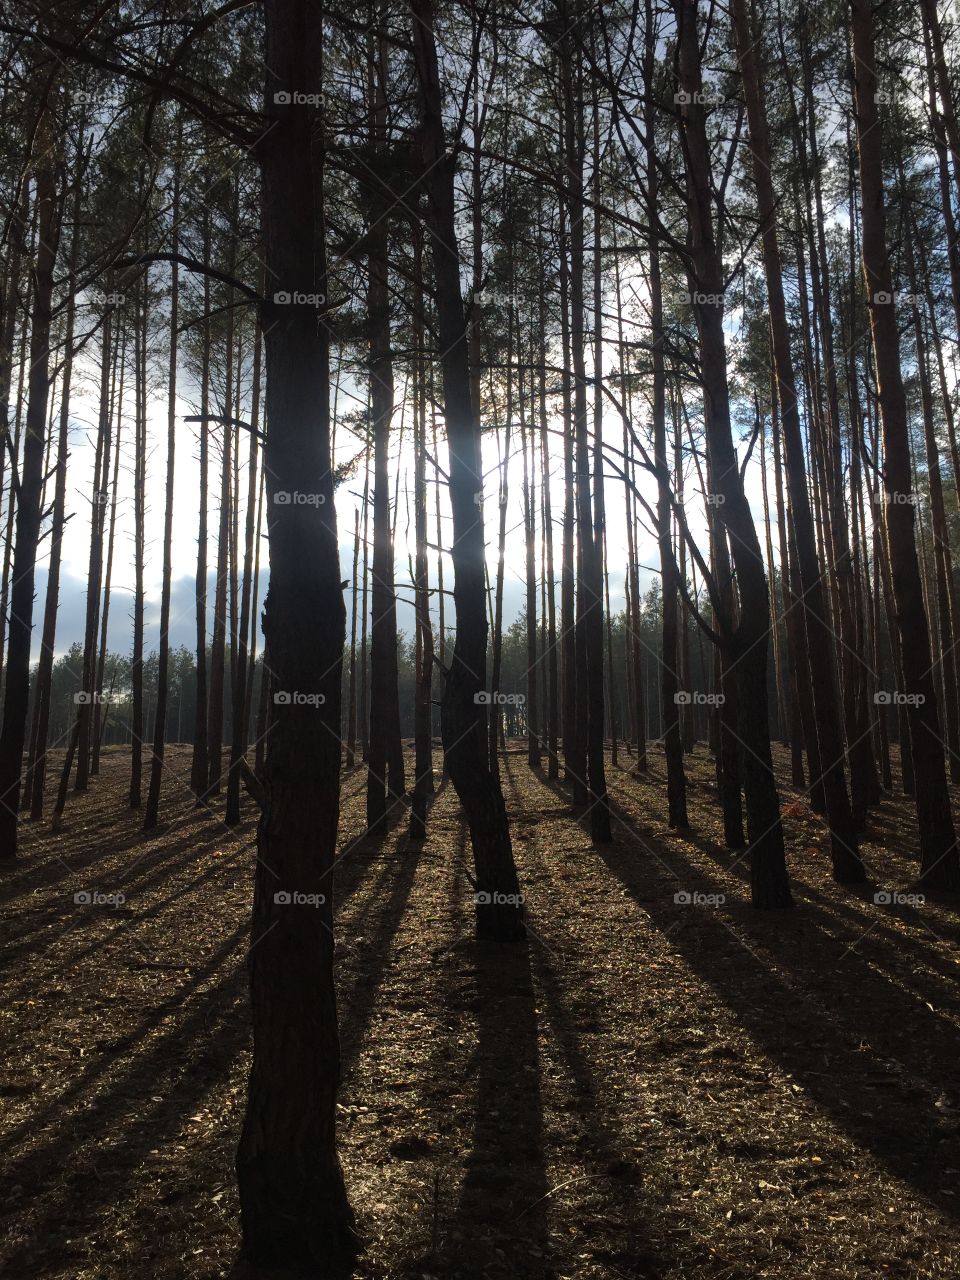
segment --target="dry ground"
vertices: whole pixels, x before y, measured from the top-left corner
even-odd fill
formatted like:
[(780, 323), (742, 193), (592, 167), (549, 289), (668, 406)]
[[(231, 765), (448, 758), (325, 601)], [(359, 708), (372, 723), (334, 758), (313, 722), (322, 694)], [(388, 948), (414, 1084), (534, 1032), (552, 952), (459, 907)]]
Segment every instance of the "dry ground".
[[(650, 781), (633, 779), (628, 756), (609, 775), (618, 808), (613, 847), (592, 847), (563, 790), (530, 771), (519, 749), (503, 758), (503, 777), (528, 915), (529, 946), (500, 952), (474, 944), (466, 836), (451, 787), (440, 788), (423, 847), (408, 844), (403, 818), (380, 844), (361, 840), (363, 773), (346, 776), (338, 893), (338, 968), (344, 1060), (340, 1148), (366, 1248), (357, 1276), (557, 1280), (938, 1277), (960, 1276), (958, 1108), (958, 899), (910, 907), (875, 905), (875, 887), (907, 889), (915, 872), (909, 802), (888, 798), (872, 821), (865, 854), (878, 885), (851, 893), (830, 880), (824, 826), (784, 784), (796, 912), (763, 916), (748, 907), (744, 862), (724, 850), (709, 759), (701, 747), (692, 760), (691, 833), (666, 830), (662, 755), (654, 750)], [(63, 833), (26, 823), (21, 866), (0, 884), (5, 960), (2, 977), (0, 1275), (48, 1280), (209, 1280), (227, 1275), (238, 1241), (232, 1163), (242, 1113), (248, 1045), (244, 971), (252, 880), (253, 812), (235, 832), (188, 801), (189, 749), (172, 749), (162, 833), (146, 839), (123, 805), (128, 755), (112, 751), (86, 797), (71, 798)], [(123, 892), (121, 908), (74, 903), (75, 892)], [(726, 895), (722, 905), (676, 904), (678, 890)]]

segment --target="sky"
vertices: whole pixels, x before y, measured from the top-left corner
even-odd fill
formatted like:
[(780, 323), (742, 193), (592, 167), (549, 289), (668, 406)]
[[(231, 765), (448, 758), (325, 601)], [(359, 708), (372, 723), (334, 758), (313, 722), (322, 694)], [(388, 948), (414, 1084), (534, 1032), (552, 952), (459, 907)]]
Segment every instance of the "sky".
[[(62, 546), (63, 559), (56, 650), (59, 656), (83, 638), (90, 537), (90, 494), (92, 487), (96, 415), (95, 381), (90, 369), (72, 399), (67, 506), (69, 518)], [(198, 426), (185, 421), (198, 407), (183, 382), (178, 396), (170, 640), (173, 646), (195, 647), (195, 574), (199, 510)], [(167, 420), (166, 396), (156, 394), (148, 401), (148, 433), (145, 592), (145, 651), (149, 653), (158, 644)], [(133, 558), (133, 465), (131, 404), (125, 400), (108, 639), (110, 651), (129, 652), (132, 644)], [(402, 405), (403, 385), (398, 381), (391, 464), (393, 486), (399, 474), (399, 512), (396, 518), (398, 628), (412, 636), (414, 624), (408, 553), (412, 553), (413, 507), (404, 490), (414, 471), (411, 432)], [(522, 613), (525, 603), (525, 554), (522, 499), (522, 459), (517, 425), (512, 433), (504, 585), (504, 627)], [(605, 487), (611, 610), (617, 614), (624, 606), (624, 580), (628, 559), (622, 481), (612, 476)], [(352, 571), (354, 512), (362, 509), (363, 463), (338, 489), (336, 495), (342, 578), (349, 581)], [(496, 576), (497, 491), (503, 431), (484, 434), (487, 557), (491, 581)], [(208, 606), (212, 606), (218, 520), (220, 447), (215, 426), (211, 435), (208, 564), (210, 568)], [(562, 445), (551, 437), (551, 484), (556, 564), (559, 571), (562, 494)], [(655, 538), (642, 530), (638, 544), (641, 590), (646, 590), (659, 568)], [(39, 627), (46, 590), (49, 537), (42, 544), (36, 584), (34, 661), (40, 648)], [(694, 472), (687, 479), (686, 503), (692, 530), (699, 540), (706, 532)], [(355, 457), (362, 448), (341, 421), (336, 432), (336, 463)], [(763, 520), (757, 456), (747, 470), (748, 493), (758, 524)], [(616, 448), (622, 447), (622, 425), (612, 407), (604, 420), (604, 439)], [(356, 408), (356, 392), (342, 382), (334, 410), (340, 416)], [(428, 462), (429, 540), (435, 542), (435, 473)], [(260, 605), (269, 580), (266, 538), (261, 545)], [(240, 494), (245, 497), (248, 438), (241, 432)], [(440, 483), (445, 545), (450, 541), (450, 525), (445, 491)], [(656, 502), (651, 478), (641, 472), (638, 483), (650, 502)], [(538, 512), (542, 479), (539, 466), (534, 474)], [(436, 586), (436, 554), (431, 552), (431, 585)], [(449, 558), (445, 557), (445, 586), (452, 585)], [(444, 467), (446, 450), (441, 439), (439, 463)], [(643, 408), (635, 426), (643, 436)], [(352, 605), (350, 589), (346, 593), (348, 621)], [(446, 618), (452, 626), (452, 603)]]

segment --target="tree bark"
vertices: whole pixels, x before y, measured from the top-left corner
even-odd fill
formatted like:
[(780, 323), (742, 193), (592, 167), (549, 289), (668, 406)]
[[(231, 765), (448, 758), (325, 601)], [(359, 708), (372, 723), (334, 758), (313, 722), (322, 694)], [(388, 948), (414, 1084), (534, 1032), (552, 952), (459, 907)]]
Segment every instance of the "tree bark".
[[(201, 422), (199, 436), (199, 514), (197, 564), (195, 585), (196, 603), (195, 617), (196, 633), (196, 694), (191, 775), (191, 788), (200, 803), (206, 792), (208, 779), (208, 692), (206, 638), (207, 616), (207, 570), (210, 403), (209, 398), (210, 376), (210, 276), (204, 276), (203, 295), (204, 322), (203, 326), (200, 389)], [(203, 221), (203, 239), (204, 261), (210, 258), (210, 213), (205, 209)]]
[[(406, 792), (400, 723), (394, 544), (391, 525), (389, 452), (395, 393), (390, 321), (388, 267), (388, 213), (394, 202), (377, 181), (375, 197), (371, 195), (368, 267), (369, 374), (374, 460), (372, 599), (370, 671), (370, 724), (366, 803), (367, 830), (377, 832), (386, 819), (388, 796), (393, 804)], [(370, 39), (376, 46), (371, 62), (369, 97), (369, 126), (374, 155), (382, 155), (387, 129), (386, 88), (388, 61), (385, 41)]]
[[(259, 826), (249, 970), (253, 1024), (253, 1052), (246, 1112), (237, 1158), (244, 1257), (257, 1267), (317, 1270), (332, 1277), (348, 1271), (356, 1250), (356, 1234), (336, 1148), (336, 1099), (340, 1070), (333, 964), (333, 872), (339, 814), (341, 670), (346, 620), (340, 578), (329, 431), (329, 336), (310, 307), (268, 303), (262, 308), (267, 385), (265, 461), (269, 519), (270, 584), (264, 611), (264, 633), (278, 692), (261, 781), (265, 798)], [(265, 113), (270, 125), (257, 144), (263, 193), (262, 224), (265, 263), (279, 290), (326, 293), (322, 125), (313, 106), (275, 101), (279, 86), (307, 93), (322, 86), (322, 14), (307, 0), (265, 0)], [(316, 493), (316, 504), (274, 503), (277, 491)]]
[(455, 155), (448, 151), (444, 131), (432, 0), (411, 0), (414, 55), (421, 114), (419, 137), (427, 202), (427, 221), (436, 289), (439, 346), (442, 356), (444, 405), (449, 449), (449, 492), (453, 523), (452, 559), (457, 627), (456, 640), (441, 704), (442, 735), (448, 772), (467, 815), (475, 859), (477, 936), (497, 940), (521, 940), (525, 928), (505, 806), (499, 783), (488, 768), (486, 749), (486, 711), (484, 690), (488, 628), (484, 597), (484, 542), (482, 506), (475, 499), (483, 491), (479, 424), (474, 417), (471, 395), (467, 336), (460, 284), (454, 201)]
[[(746, 98), (753, 168), (761, 228), (761, 241), (784, 450), (787, 484), (794, 523), (815, 717), (823, 772), (822, 776), (831, 836), (831, 856), (834, 879), (842, 883), (862, 883), (867, 877), (857, 847), (857, 838), (845, 780), (843, 730), (838, 710), (840, 703), (832, 635), (827, 614), (804, 465), (802, 435), (782, 277), (768, 127), (761, 75), (756, 59), (761, 35), (751, 20), (745, 0), (731, 0), (737, 52)], [(843, 536), (837, 559), (849, 559), (849, 549)], [(832, 520), (843, 519), (843, 510), (833, 511)]]
[(149, 279), (146, 271), (142, 283), (142, 306), (134, 336), (136, 381), (135, 390), (134, 531), (134, 562), (133, 645), (131, 667), (132, 701), (131, 740), (131, 773), (128, 800), (129, 808), (140, 809), (142, 801), (142, 755), (144, 728), (143, 650), (144, 646), (144, 576), (147, 430), (147, 334), (149, 319)]
[(256, 534), (257, 497), (259, 489), (258, 475), (261, 362), (261, 336), (258, 325), (255, 335), (252, 377), (251, 425), (249, 445), (244, 541), (243, 575), (237, 632), (237, 650), (232, 682), (232, 726), (230, 759), (227, 781), (227, 799), (225, 817), (227, 825), (236, 825), (240, 820), (240, 796), (242, 763), (247, 749), (249, 715), (249, 672), (253, 670), (249, 639), (250, 613), (255, 604), (252, 593), (254, 589), (254, 549)]
[(51, 531), (51, 546), (41, 643), (35, 686), (34, 713), (25, 786), (25, 803), (29, 803), (31, 819), (39, 820), (43, 816), (52, 677), (55, 649), (63, 541), (66, 524), (67, 461), (69, 450), (69, 426), (76, 308), (74, 294), (80, 247), (79, 225), (84, 187), (80, 165), (78, 161), (73, 212), (74, 229), (72, 234), (67, 289), (67, 309), (56, 469)]
[(701, 372), (705, 401), (705, 424), (715, 493), (723, 498), (717, 515), (730, 537), (740, 596), (740, 613), (735, 627), (730, 616), (719, 619), (725, 655), (736, 672), (739, 698), (739, 733), (744, 745), (744, 777), (753, 905), (760, 907), (785, 907), (793, 904), (786, 869), (777, 788), (773, 773), (769, 737), (766, 670), (769, 635), (769, 599), (758, 537), (744, 490), (732, 437), (722, 307), (714, 303), (724, 292), (724, 271), (713, 228), (710, 154), (707, 144), (695, 0), (674, 0), (678, 29), (680, 87), (689, 100), (680, 108), (687, 176), (691, 277), (696, 296), (694, 307), (701, 348)]
[(944, 764), (944, 752), (934, 691), (930, 641), (915, 541), (907, 409), (901, 368), (897, 312), (887, 240), (882, 161), (882, 128), (877, 105), (877, 81), (871, 0), (851, 0), (850, 11), (854, 58), (855, 103), (862, 202), (862, 263), (870, 317), (884, 449), (885, 526), (897, 625), (900, 635), (908, 712), (921, 852), (921, 881), (927, 888), (960, 889), (960, 869)]
[(40, 152), (36, 167), (36, 200), (38, 229), (29, 356), (29, 386), (16, 511), (16, 540), (13, 556), (2, 729), (0, 733), (0, 862), (16, 859), (22, 772), (28, 710), (35, 570), (41, 523), (41, 501), (49, 387), (50, 334), (55, 266), (60, 233), (61, 211), (56, 182), (54, 142), (51, 119), (46, 114), (41, 122), (39, 136)]

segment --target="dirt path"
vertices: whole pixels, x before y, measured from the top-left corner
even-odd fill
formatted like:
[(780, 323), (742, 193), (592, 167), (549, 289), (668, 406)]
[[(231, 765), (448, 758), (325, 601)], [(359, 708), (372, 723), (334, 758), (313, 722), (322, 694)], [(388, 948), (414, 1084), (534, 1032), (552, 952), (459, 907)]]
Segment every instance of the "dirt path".
[[(362, 839), (362, 774), (344, 779), (343, 855), (338, 876), (338, 962), (344, 1066), (340, 1144), (367, 1251), (357, 1274), (370, 1277), (608, 1278), (922, 1278), (960, 1275), (960, 1185), (956, 902), (891, 907), (835, 887), (829, 877), (823, 825), (799, 800), (790, 807), (787, 826), (798, 910), (764, 917), (748, 908), (744, 863), (723, 850), (708, 757), (694, 757), (693, 836), (665, 830), (661, 755), (654, 751), (650, 783), (611, 769), (616, 845), (596, 849), (572, 816), (566, 793), (531, 773), (521, 752), (504, 757), (503, 777), (527, 908), (528, 946), (499, 953), (474, 945), (467, 842), (452, 789), (440, 790), (423, 847), (409, 846), (402, 820), (378, 846)], [(127, 756), (108, 752), (102, 778), (72, 804), (61, 836), (27, 825), (24, 866), (0, 885), (4, 950), (0, 1095), (4, 1115), (0, 1191), (3, 1276), (60, 1280), (207, 1280), (224, 1275), (238, 1244), (232, 1162), (244, 1097), (247, 1043), (244, 965), (252, 869), (252, 813), (237, 832), (191, 806), (177, 780), (188, 772), (189, 751), (173, 748), (165, 832), (147, 841), (122, 806)], [(864, 853), (881, 888), (909, 888), (910, 809), (885, 800)], [(73, 901), (95, 891), (125, 895), (120, 906)]]

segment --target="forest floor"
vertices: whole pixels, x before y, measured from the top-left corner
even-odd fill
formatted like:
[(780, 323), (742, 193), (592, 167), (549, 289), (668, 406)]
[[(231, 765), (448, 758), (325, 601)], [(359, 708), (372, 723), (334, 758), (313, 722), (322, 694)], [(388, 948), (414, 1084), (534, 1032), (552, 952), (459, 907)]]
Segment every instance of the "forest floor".
[[(363, 771), (345, 776), (336, 955), (344, 1063), (339, 1145), (364, 1244), (358, 1277), (527, 1280), (951, 1277), (960, 1276), (960, 1008), (957, 898), (909, 906), (876, 905), (875, 889), (910, 889), (915, 830), (909, 801), (888, 797), (872, 818), (863, 854), (877, 883), (852, 892), (831, 881), (824, 824), (789, 787), (786, 756), (778, 750), (796, 911), (765, 914), (750, 909), (746, 861), (724, 849), (711, 762), (702, 746), (689, 761), (691, 832), (667, 830), (662, 753), (652, 750), (649, 781), (634, 778), (624, 752), (608, 775), (617, 810), (614, 845), (592, 846), (563, 789), (531, 771), (517, 742), (501, 764), (529, 927), (528, 945), (499, 951), (474, 943), (468, 841), (451, 786), (440, 787), (422, 846), (408, 843), (404, 815), (379, 844), (363, 838)], [(226, 1275), (239, 1245), (233, 1163), (244, 1103), (249, 1048), (245, 965), (252, 889), (254, 813), (233, 831), (188, 799), (189, 748), (171, 748), (163, 831), (146, 838), (124, 805), (129, 755), (111, 750), (86, 796), (71, 797), (63, 833), (26, 822), (21, 866), (0, 883), (4, 961), (1, 984), (0, 1275), (18, 1280), (209, 1280)], [(75, 893), (124, 894), (122, 906), (75, 904)], [(675, 902), (682, 891), (725, 896), (723, 902)]]

